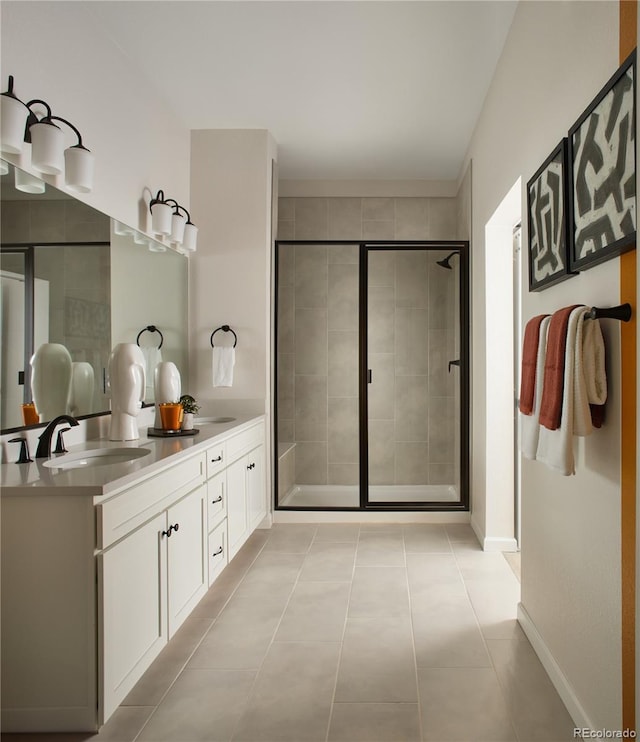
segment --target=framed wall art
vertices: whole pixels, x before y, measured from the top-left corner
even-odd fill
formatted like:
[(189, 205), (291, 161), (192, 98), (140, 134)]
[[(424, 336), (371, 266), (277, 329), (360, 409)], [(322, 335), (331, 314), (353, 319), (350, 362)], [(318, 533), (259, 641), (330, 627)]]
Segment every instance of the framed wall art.
[(567, 203), (568, 198), (567, 155), (567, 139), (565, 138), (557, 146), (527, 183), (529, 291), (542, 290), (571, 276), (568, 267), (568, 234)]
[(636, 54), (635, 50), (615, 73), (569, 131), (569, 157), (571, 196), (571, 227), (569, 261), (571, 270), (583, 270), (615, 257), (634, 247), (636, 238), (636, 215), (635, 94)]

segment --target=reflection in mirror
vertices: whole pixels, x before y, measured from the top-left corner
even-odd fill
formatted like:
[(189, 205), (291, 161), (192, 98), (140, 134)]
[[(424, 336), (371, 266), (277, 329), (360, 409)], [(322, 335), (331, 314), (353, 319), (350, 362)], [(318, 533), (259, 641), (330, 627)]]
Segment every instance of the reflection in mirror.
[[(8, 165), (8, 172), (2, 175), (2, 213), (0, 249), (1, 300), (0, 428), (12, 430), (34, 422), (33, 411), (23, 406), (33, 401), (30, 360), (38, 349), (51, 350), (47, 345), (65, 346), (72, 359), (71, 383), (66, 410), (77, 416), (108, 412), (110, 404), (106, 370), (111, 347), (120, 342), (135, 342), (140, 330), (149, 325), (157, 325), (163, 333), (162, 359), (175, 362), (184, 378), (187, 372), (187, 291), (188, 265), (186, 257), (112, 220), (103, 214), (48, 185), (44, 193), (32, 194), (16, 189), (14, 168)], [(140, 337), (140, 346), (157, 346), (157, 339), (149, 332)], [(145, 401), (152, 401), (152, 393), (147, 393)]]

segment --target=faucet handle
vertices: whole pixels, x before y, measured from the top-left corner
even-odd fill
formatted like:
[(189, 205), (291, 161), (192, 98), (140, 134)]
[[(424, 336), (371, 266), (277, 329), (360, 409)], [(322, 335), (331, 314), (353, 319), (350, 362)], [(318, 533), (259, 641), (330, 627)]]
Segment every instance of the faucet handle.
[(70, 430), (70, 427), (67, 427), (60, 430), (57, 435), (57, 439), (56, 446), (54, 450), (54, 454), (60, 454), (68, 452), (64, 445), (63, 434)]
[(28, 442), (26, 437), (19, 437), (7, 441), (11, 443), (16, 442), (21, 444), (19, 458), (15, 463), (28, 463), (32, 462), (29, 453)]

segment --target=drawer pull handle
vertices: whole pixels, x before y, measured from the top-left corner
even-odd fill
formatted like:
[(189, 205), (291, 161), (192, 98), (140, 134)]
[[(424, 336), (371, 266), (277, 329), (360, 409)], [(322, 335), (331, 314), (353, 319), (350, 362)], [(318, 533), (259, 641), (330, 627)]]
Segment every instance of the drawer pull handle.
[(169, 537), (171, 536), (173, 531), (178, 531), (179, 529), (179, 524), (177, 523), (169, 526), (169, 527), (166, 531), (162, 531), (162, 535), (165, 536)]
[(215, 504), (221, 502), (223, 498), (222, 499), (222, 495), (219, 496), (219, 497), (214, 500), (213, 499), (211, 504)]
[(247, 470), (251, 470), (255, 468), (255, 463), (252, 463), (247, 466)]
[(223, 552), (223, 548), (221, 545), (218, 550), (212, 554), (212, 557), (215, 557), (222, 554)]
[(222, 461), (222, 455), (221, 453), (218, 457), (211, 459), (211, 463), (216, 463)]

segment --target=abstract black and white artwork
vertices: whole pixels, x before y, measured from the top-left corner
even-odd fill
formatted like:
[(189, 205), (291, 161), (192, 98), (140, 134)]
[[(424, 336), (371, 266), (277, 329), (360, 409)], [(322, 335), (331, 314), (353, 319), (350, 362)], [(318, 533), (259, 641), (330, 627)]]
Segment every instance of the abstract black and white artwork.
[(569, 277), (567, 249), (568, 241), (567, 222), (567, 140), (563, 139), (528, 182), (527, 187), (528, 209), (529, 263), (529, 291), (536, 291), (544, 289)]
[(569, 139), (572, 195), (571, 199), (572, 219), (570, 259), (570, 269), (585, 269), (616, 256), (634, 247), (636, 234), (635, 79), (635, 51), (622, 65), (570, 130)]

